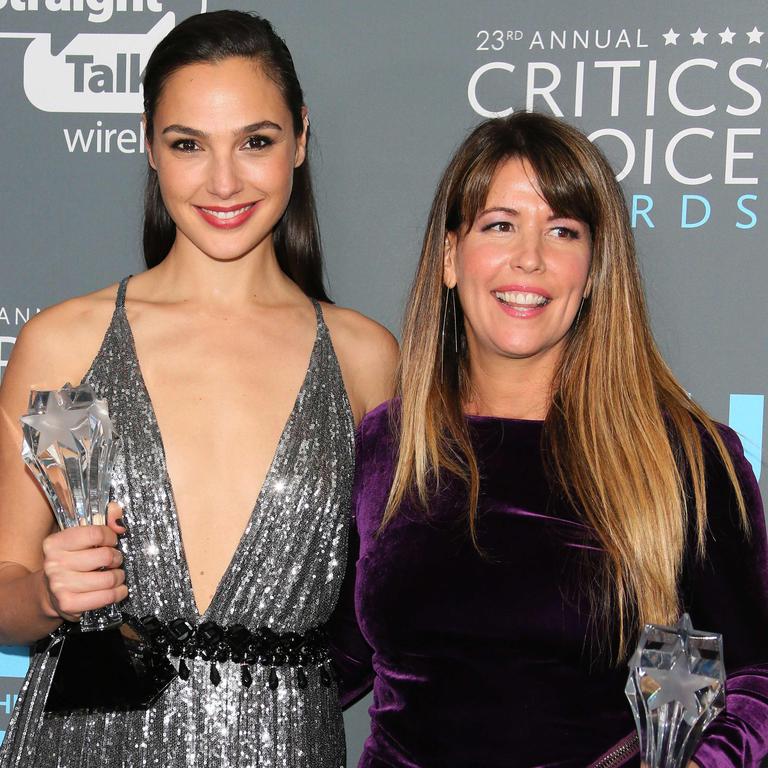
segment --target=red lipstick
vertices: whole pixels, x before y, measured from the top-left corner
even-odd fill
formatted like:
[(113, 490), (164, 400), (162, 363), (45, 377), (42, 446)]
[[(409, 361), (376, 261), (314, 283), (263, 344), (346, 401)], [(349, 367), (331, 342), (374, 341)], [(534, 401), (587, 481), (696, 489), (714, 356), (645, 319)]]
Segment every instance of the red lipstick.
[(232, 206), (218, 206), (214, 205), (206, 206), (194, 206), (204, 220), (213, 226), (220, 229), (234, 229), (245, 223), (256, 209), (257, 203), (255, 202), (237, 204)]

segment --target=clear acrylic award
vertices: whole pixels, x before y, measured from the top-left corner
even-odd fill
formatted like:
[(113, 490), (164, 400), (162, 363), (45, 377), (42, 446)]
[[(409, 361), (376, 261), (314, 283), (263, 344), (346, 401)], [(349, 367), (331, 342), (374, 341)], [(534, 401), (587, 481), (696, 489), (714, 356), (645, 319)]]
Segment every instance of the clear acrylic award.
[[(61, 529), (93, 524), (104, 525), (109, 497), (110, 478), (117, 444), (105, 401), (97, 399), (94, 391), (88, 384), (73, 388), (68, 385), (57, 391), (32, 391), (28, 412), (21, 417), (23, 436), (22, 456), (45, 493)], [(120, 624), (123, 618), (115, 604), (103, 608), (84, 612), (79, 625), (82, 632), (106, 629)]]
[(650, 768), (685, 768), (692, 756), (706, 727), (725, 708), (725, 674), (721, 634), (694, 630), (689, 615), (685, 613), (674, 627), (647, 624), (643, 630), (637, 648), (629, 663), (630, 672), (625, 691), (631, 705), (639, 737), (642, 764)]

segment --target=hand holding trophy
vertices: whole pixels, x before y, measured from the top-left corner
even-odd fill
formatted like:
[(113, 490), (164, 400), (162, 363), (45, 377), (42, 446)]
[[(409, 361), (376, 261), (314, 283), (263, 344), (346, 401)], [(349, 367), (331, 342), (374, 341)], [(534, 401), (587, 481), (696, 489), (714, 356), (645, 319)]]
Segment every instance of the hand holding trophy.
[[(86, 384), (76, 388), (67, 385), (58, 391), (35, 391), (31, 393), (28, 412), (21, 417), (24, 438), (21, 454), (46, 495), (61, 530), (86, 525), (105, 525), (110, 479), (117, 441), (109, 417), (106, 402), (97, 399), (92, 388)], [(80, 631), (87, 632), (118, 626), (122, 621), (120, 610), (113, 604), (95, 610), (85, 611), (80, 620)]]
[[(111, 477), (117, 444), (105, 400), (98, 400), (92, 386), (86, 384), (76, 387), (67, 385), (56, 391), (32, 391), (28, 412), (21, 417), (23, 432), (22, 456), (46, 495), (60, 528), (64, 530), (82, 526), (106, 524)], [(56, 670), (46, 701), (48, 711), (70, 711), (83, 708), (144, 708), (151, 704), (175, 676), (175, 671), (166, 657), (156, 651), (150, 638), (145, 636), (141, 623), (123, 616), (115, 604), (84, 611), (76, 625), (64, 625), (48, 651), (58, 657)]]

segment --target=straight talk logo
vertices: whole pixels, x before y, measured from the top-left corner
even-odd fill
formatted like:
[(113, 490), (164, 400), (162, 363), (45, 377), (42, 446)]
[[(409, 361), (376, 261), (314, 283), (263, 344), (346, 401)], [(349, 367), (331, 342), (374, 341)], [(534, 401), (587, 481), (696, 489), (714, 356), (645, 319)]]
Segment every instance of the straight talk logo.
[[(44, 112), (71, 114), (140, 114), (143, 110), (142, 77), (151, 52), (174, 27), (178, 18), (207, 11), (207, 0), (23, 0), (0, 0), (0, 26), (13, 32), (0, 32), (0, 39), (30, 40), (24, 53), (23, 70), (24, 91), (31, 105)], [(85, 126), (61, 126), (66, 148), (70, 154), (142, 154), (146, 151), (142, 125), (105, 127), (102, 118)], [(87, 30), (72, 34), (73, 27)]]
[[(207, 0), (105, 0), (0, 0), (0, 27), (16, 31), (0, 32), (0, 38), (30, 40), (24, 53), (23, 72), (24, 91), (30, 103), (41, 111), (59, 113), (132, 114), (141, 113), (143, 109), (141, 79), (152, 49), (174, 28), (177, 18), (206, 10)], [(58, 39), (73, 25), (87, 28), (63, 42)]]
[(59, 13), (87, 13), (87, 21), (94, 23), (101, 23), (108, 22), (115, 12), (129, 12), (139, 12), (145, 10), (153, 12), (162, 12), (162, 0), (156, 0), (126, 0), (0, 0), (0, 10), (7, 8), (11, 11), (26, 13), (33, 13), (43, 10)]
[(140, 76), (151, 52), (157, 44), (175, 25), (174, 13), (167, 13), (145, 34), (82, 33), (77, 35), (59, 54), (52, 54), (50, 33), (24, 35), (0, 32), (0, 37), (33, 37), (24, 55), (24, 91), (29, 101), (40, 110), (47, 112), (94, 113), (134, 113), (142, 111)]

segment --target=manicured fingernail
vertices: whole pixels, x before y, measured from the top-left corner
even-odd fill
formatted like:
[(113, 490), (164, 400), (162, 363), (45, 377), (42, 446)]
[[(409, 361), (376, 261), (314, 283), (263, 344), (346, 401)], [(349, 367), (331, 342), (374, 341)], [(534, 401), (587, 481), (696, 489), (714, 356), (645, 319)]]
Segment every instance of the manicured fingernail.
[(115, 523), (120, 526), (125, 528), (126, 526), (124, 519), (124, 517), (120, 517), (115, 519)]

